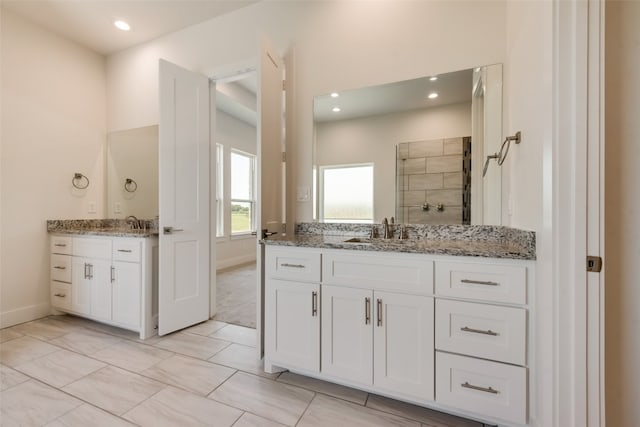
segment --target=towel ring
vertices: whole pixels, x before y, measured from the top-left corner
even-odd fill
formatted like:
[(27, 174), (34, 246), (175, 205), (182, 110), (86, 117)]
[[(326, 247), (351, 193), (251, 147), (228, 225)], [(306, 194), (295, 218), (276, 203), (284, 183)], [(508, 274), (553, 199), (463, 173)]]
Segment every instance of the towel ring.
[[(75, 173), (73, 178), (72, 179), (72, 184), (75, 188), (80, 189), (86, 189), (89, 185), (90, 182), (88, 178), (84, 175), (80, 173)], [(86, 184), (82, 185), (83, 181), (86, 181)]]
[(136, 191), (138, 187), (136, 181), (130, 178), (126, 178), (125, 181), (124, 187), (127, 192), (132, 193)]

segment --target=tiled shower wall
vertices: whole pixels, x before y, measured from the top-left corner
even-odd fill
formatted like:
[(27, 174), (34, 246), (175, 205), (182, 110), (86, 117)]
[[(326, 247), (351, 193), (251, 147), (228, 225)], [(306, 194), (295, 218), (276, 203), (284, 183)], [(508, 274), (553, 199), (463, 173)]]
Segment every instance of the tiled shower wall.
[[(396, 201), (398, 222), (417, 224), (463, 224), (463, 218), (463, 150), (463, 137), (401, 143), (397, 147), (397, 184)], [(437, 204), (442, 204), (444, 208), (441, 212), (437, 210)], [(425, 203), (429, 204), (429, 210), (422, 208)]]

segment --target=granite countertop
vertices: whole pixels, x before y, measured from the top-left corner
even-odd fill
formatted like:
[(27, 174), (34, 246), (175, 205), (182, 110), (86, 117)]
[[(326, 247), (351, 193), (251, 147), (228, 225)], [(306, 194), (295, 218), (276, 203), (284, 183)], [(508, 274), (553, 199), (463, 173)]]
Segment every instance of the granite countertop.
[(136, 237), (141, 238), (154, 237), (158, 235), (158, 220), (139, 220), (129, 221), (118, 219), (100, 219), (92, 220), (47, 220), (47, 232), (53, 234), (78, 235), (121, 237)]
[[(323, 230), (312, 232), (305, 232), (304, 227), (298, 227), (298, 234), (290, 236), (272, 236), (262, 241), (267, 245), (273, 245), (352, 250), (427, 254), (530, 260), (536, 260), (535, 245), (535, 233), (502, 227), (466, 226), (453, 228), (449, 226), (431, 226), (420, 230), (418, 234), (410, 235), (408, 239), (403, 240), (397, 239), (369, 238), (359, 232), (349, 233), (354, 230), (343, 230), (338, 234)], [(344, 242), (355, 237), (358, 242)], [(418, 235), (421, 231), (424, 235)]]

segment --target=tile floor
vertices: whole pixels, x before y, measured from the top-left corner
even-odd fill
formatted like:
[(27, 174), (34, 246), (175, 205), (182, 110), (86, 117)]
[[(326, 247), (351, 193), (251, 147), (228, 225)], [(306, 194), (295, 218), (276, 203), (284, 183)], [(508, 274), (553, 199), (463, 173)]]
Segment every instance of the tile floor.
[(217, 271), (216, 277), (217, 297), (217, 313), (215, 319), (225, 322), (233, 324), (252, 328), (256, 328), (256, 285), (257, 281), (256, 270), (256, 263), (252, 262)]
[(136, 334), (76, 317), (67, 315), (50, 317), (0, 330), (0, 426), (94, 427), (107, 426), (223, 426), (246, 427), (297, 426), (345, 426), (481, 427), (482, 424), (353, 389), (286, 372), (279, 374), (266, 374), (254, 354), (255, 330), (212, 320), (166, 336), (140, 341)]

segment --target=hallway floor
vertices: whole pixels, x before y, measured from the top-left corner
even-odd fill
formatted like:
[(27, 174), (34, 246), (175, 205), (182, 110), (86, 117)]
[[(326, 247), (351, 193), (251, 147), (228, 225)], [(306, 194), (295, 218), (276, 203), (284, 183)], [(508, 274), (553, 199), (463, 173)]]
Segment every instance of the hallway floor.
[(265, 374), (255, 354), (255, 330), (212, 320), (166, 336), (140, 341), (134, 333), (65, 314), (50, 317), (0, 330), (0, 425), (5, 426), (155, 426), (232, 426), (236, 427), (263, 426), (359, 426), (470, 427), (482, 424), (349, 388), (289, 373)]
[(256, 328), (256, 290), (257, 286), (256, 263), (253, 262), (218, 271), (216, 277), (217, 300), (216, 305), (217, 313), (214, 319), (231, 324), (253, 328)]

